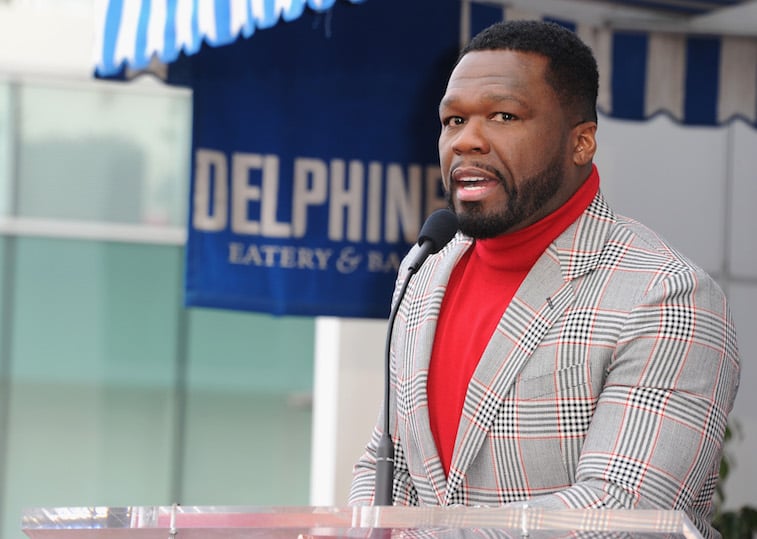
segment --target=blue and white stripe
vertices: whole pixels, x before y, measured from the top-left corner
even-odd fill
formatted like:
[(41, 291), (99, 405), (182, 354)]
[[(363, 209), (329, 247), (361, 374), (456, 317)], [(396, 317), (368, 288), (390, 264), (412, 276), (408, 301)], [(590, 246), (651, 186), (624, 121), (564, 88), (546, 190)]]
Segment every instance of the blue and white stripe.
[[(118, 74), (124, 66), (137, 70), (146, 68), (154, 57), (162, 63), (170, 63), (176, 59), (181, 51), (191, 55), (198, 51), (203, 41), (213, 46), (225, 45), (232, 42), (240, 36), (249, 37), (258, 29), (271, 27), (281, 20), (288, 22), (299, 18), (306, 8), (321, 12), (331, 8), (337, 0), (97, 0), (98, 24), (95, 48), (96, 75), (107, 76)], [(347, 0), (352, 3), (360, 3), (365, 0)]]
[(575, 31), (593, 50), (597, 59), (600, 75), (599, 109), (609, 116), (642, 121), (663, 112), (684, 125), (719, 125), (738, 118), (757, 126), (757, 38), (617, 30), (606, 27), (554, 19), (546, 13), (525, 12), (512, 8), (497, 6), (482, 0), (462, 1), (461, 40), (465, 41), (486, 26), (499, 20), (530, 19), (553, 20)]

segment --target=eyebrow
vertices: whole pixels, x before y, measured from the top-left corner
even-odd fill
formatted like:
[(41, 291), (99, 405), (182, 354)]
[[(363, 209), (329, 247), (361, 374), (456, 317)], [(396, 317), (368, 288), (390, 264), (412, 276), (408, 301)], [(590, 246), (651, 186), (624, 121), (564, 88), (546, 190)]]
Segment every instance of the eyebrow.
[[(497, 93), (486, 93), (481, 96), (480, 101), (490, 103), (498, 103), (513, 102), (521, 106), (531, 109), (529, 105), (519, 98), (513, 95)], [(463, 98), (453, 95), (451, 96), (445, 96), (440, 102), (439, 108), (448, 107), (454, 107)]]

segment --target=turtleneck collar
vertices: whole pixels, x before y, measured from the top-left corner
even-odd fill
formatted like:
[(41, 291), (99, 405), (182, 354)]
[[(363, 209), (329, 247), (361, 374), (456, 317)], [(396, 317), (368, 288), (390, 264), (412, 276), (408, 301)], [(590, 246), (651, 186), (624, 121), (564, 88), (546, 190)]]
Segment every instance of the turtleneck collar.
[(565, 204), (542, 219), (523, 229), (510, 233), (506, 233), (494, 238), (475, 241), (474, 253), (483, 263), (501, 271), (528, 271), (550, 244), (582, 214), (596, 196), (599, 186), (599, 177), (597, 169), (593, 164), (591, 174)]

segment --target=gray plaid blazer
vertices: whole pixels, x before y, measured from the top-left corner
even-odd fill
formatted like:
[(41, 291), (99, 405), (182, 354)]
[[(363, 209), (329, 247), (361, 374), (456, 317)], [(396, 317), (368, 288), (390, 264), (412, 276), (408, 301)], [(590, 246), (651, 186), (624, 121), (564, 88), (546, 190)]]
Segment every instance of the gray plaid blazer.
[[(469, 383), (448, 477), (444, 473), (429, 426), (426, 384), (437, 319), (450, 272), (474, 240), (459, 234), (414, 275), (399, 309), (391, 345), (390, 417), (395, 448), (394, 504), (407, 505), (466, 505), (495, 506), (528, 501), (529, 506), (552, 508), (651, 508), (684, 510), (706, 538), (718, 536), (710, 524), (724, 432), (739, 382), (739, 361), (735, 333), (724, 294), (710, 276), (680, 255), (649, 229), (633, 220), (614, 215), (599, 192), (589, 207), (540, 257), (505, 311)], [(372, 504), (376, 448), (382, 432), (383, 418), (381, 414), (366, 450), (354, 468), (350, 504)], [(405, 259), (398, 275), (406, 275)]]

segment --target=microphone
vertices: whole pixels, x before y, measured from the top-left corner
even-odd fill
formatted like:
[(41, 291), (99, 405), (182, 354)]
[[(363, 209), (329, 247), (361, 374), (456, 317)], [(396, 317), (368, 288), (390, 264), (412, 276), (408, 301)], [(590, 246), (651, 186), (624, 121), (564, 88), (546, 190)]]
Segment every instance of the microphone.
[(424, 223), (420, 231), (417, 243), (420, 248), (416, 253), (412, 262), (408, 270), (410, 274), (417, 272), (420, 267), (425, 261), (430, 254), (434, 254), (441, 250), (454, 236), (458, 228), (458, 222), (457, 217), (450, 209), (439, 209), (432, 213)]
[(454, 237), (458, 228), (458, 222), (456, 214), (448, 209), (439, 209), (432, 213), (424, 223), (421, 229), (417, 243), (419, 249), (416, 250), (410, 263), (399, 294), (390, 314), (385, 347), (384, 412), (384, 422), (383, 433), (377, 448), (376, 460), (374, 505), (379, 506), (393, 505), (394, 447), (390, 433), (390, 350), (393, 328), (396, 317), (412, 275), (416, 273), (429, 256), (438, 252)]

